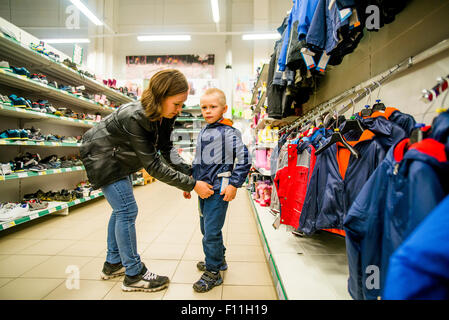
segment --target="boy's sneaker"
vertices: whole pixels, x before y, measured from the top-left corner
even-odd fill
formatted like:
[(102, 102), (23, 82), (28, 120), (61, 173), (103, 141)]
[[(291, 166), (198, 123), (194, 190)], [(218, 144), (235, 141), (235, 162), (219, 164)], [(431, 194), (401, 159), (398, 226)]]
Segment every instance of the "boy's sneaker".
[[(197, 263), (197, 268), (198, 270), (203, 272), (206, 271), (205, 261), (201, 261)], [(220, 267), (220, 271), (224, 271), (228, 269), (228, 266), (225, 259), (224, 258), (223, 263)]]
[(197, 282), (193, 284), (193, 289), (197, 292), (201, 293), (209, 291), (214, 287), (222, 284), (223, 280), (220, 274), (220, 272), (213, 272), (206, 270), (201, 277)]
[(139, 291), (152, 292), (161, 290), (167, 287), (169, 283), (169, 278), (165, 276), (160, 276), (149, 271), (143, 263), (142, 264), (143, 267), (139, 275), (134, 276), (130, 276), (126, 275), (122, 284), (122, 290), (128, 292), (135, 291)]
[(125, 273), (125, 268), (122, 264), (121, 262), (117, 264), (113, 264), (106, 262), (105, 261), (101, 275), (102, 280), (106, 280), (124, 275)]

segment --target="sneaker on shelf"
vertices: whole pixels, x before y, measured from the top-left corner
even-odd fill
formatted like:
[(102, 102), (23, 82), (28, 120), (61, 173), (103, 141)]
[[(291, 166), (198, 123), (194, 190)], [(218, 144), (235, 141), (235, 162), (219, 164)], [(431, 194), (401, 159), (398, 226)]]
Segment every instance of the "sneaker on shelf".
[(120, 261), (118, 264), (113, 264), (106, 262), (104, 262), (103, 268), (101, 274), (101, 279), (106, 280), (124, 275), (125, 273), (125, 268)]
[(12, 129), (8, 129), (0, 133), (0, 139), (11, 140), (21, 140), (21, 135), (19, 130)]
[(16, 203), (8, 203), (2, 207), (2, 209), (0, 212), (0, 221), (10, 221), (26, 216), (29, 211), (29, 207), (28, 204)]
[(149, 271), (142, 262), (142, 269), (140, 273), (135, 276), (131, 276), (125, 275), (122, 285), (122, 290), (127, 292), (138, 291), (152, 292), (161, 290), (167, 287), (169, 283), (169, 278), (165, 276), (160, 276)]
[(48, 81), (46, 76), (41, 74), (39, 74), (39, 78), (41, 83), (48, 85), (49, 82)]
[(0, 172), (2, 176), (9, 175), (7, 174), (12, 174), (13, 172), (11, 166), (11, 164), (9, 163), (0, 163)]
[(13, 106), (19, 108), (27, 108), (27, 102), (24, 98), (20, 97), (18, 97), (15, 95), (10, 95), (9, 98), (11, 101)]
[(24, 201), (35, 200), (35, 199), (42, 200), (42, 198), (45, 193), (41, 190), (39, 189), (36, 193), (28, 194), (24, 195)]
[(198, 281), (193, 284), (193, 289), (197, 292), (201, 293), (209, 291), (214, 287), (222, 284), (223, 280), (220, 274), (220, 272), (213, 272), (206, 270)]
[(29, 211), (32, 211), (43, 210), (47, 208), (49, 204), (47, 203), (49, 202), (44, 202), (40, 200), (37, 198), (26, 201), (29, 207)]
[(11, 68), (13, 72), (14, 73), (18, 75), (25, 76), (28, 78), (30, 77), (30, 73), (26, 68), (22, 67), (18, 68), (19, 67), (11, 67)]
[(62, 137), (62, 142), (65, 143), (78, 143), (78, 140), (74, 137)]

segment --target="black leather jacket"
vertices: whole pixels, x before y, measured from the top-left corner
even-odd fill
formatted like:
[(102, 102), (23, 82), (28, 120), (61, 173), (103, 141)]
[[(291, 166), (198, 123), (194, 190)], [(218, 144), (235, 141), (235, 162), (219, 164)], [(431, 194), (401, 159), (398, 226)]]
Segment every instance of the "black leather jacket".
[(190, 175), (192, 174), (191, 166), (184, 163), (176, 151), (170, 138), (175, 119), (164, 118), (160, 121), (149, 121), (139, 100), (124, 105), (104, 119), (97, 125), (84, 134), (80, 152), (81, 158), (86, 169), (88, 178), (93, 187), (97, 189), (122, 179), (131, 174), (143, 168), (152, 176), (161, 181), (184, 191), (192, 191), (196, 182)]

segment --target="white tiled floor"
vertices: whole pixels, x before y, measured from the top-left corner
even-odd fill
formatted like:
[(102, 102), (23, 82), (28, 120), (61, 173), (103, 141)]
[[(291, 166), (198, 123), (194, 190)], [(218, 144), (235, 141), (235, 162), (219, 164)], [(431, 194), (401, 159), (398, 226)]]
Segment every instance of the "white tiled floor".
[[(139, 253), (143, 262), (154, 272), (170, 277), (171, 283), (167, 289), (153, 293), (130, 293), (120, 291), (123, 277), (104, 281), (98, 277), (105, 259), (107, 227), (111, 209), (104, 198), (84, 204), (72, 210), (68, 216), (49, 216), (0, 232), (0, 300), (15, 299), (118, 299), (181, 300), (185, 299), (238, 300), (256, 299), (273, 300), (278, 298), (265, 255), (262, 241), (257, 230), (257, 221), (246, 189), (240, 189), (235, 200), (230, 204), (223, 234), (227, 249), (226, 258), (230, 269), (222, 273), (225, 283), (204, 294), (195, 293), (191, 285), (202, 275), (196, 268), (196, 263), (204, 258), (196, 199), (186, 200), (182, 198), (182, 192), (159, 182), (133, 189), (140, 209), (136, 224)], [(348, 270), (345, 252), (344, 239), (328, 234), (322, 234), (307, 238), (299, 238), (282, 229), (276, 230), (271, 226), (274, 218), (267, 210), (256, 205), (257, 211), (274, 260), (278, 269), (288, 299), (350, 299), (346, 289)], [(74, 269), (79, 271), (79, 289), (73, 281)]]
[[(198, 280), (201, 274), (196, 268), (196, 263), (204, 258), (202, 248), (196, 197), (188, 201), (182, 198), (182, 192), (157, 181), (144, 187), (138, 187), (134, 189), (139, 208), (139, 214), (136, 223), (138, 246), (142, 261), (154, 272), (169, 276), (171, 280), (168, 289), (153, 293), (126, 293), (121, 291), (121, 282), (124, 277), (103, 281), (98, 277), (106, 256), (106, 245), (107, 225), (111, 209), (105, 199), (90, 202), (73, 209), (68, 216), (58, 216), (44, 217), (32, 222), (3, 231), (0, 235), (0, 300), (13, 299), (154, 299), (228, 299), (232, 300), (255, 299), (278, 299), (257, 231), (254, 217), (244, 189), (240, 190), (237, 197), (230, 205), (223, 233), (227, 250), (228, 271), (223, 272), (224, 284), (204, 294), (195, 293), (192, 287), (193, 282)], [(79, 270), (79, 289), (71, 279), (76, 274), (70, 273), (73, 267)]]

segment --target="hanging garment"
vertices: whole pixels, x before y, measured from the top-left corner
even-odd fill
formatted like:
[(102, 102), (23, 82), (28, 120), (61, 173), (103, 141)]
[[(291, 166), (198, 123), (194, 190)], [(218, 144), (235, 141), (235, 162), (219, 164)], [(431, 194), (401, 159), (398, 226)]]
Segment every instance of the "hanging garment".
[(307, 192), (305, 201), (300, 218), (298, 231), (302, 232), (307, 235), (312, 235), (315, 231), (325, 229), (338, 229), (343, 230), (343, 220), (356, 196), (370, 176), (385, 157), (385, 152), (381, 144), (375, 138), (375, 134), (366, 129), (357, 141), (347, 141), (351, 146), (359, 152), (360, 156), (357, 160), (348, 150), (338, 143), (331, 146), (318, 156), (316, 163)]
[(367, 119), (372, 118), (383, 117), (395, 123), (399, 126), (406, 132), (407, 136), (410, 136), (411, 132), (415, 128), (416, 122), (413, 116), (403, 113), (397, 109), (390, 107), (386, 107), (385, 111), (378, 110), (374, 112), (368, 116), (362, 116), (362, 112), (358, 113), (358, 119)]
[(278, 189), (278, 195), (281, 206), (281, 224), (289, 225), (295, 228), (298, 228), (299, 219), (302, 209), (307, 189), (307, 186), (311, 176), (312, 171), (309, 169), (314, 167), (316, 159), (314, 154), (316, 149), (310, 144), (299, 152), (298, 151), (298, 144), (288, 144), (288, 157), (287, 166), (278, 172), (274, 182)]
[[(381, 296), (390, 257), (400, 244), (413, 230), (436, 206), (444, 197), (448, 190), (449, 165), (443, 144), (433, 139), (429, 138), (413, 145), (406, 151), (409, 139), (403, 140), (390, 150), (386, 158), (364, 185), (349, 211), (344, 221), (344, 226), (346, 233), (346, 244), (350, 274), (348, 286), (349, 292), (354, 299), (376, 299)], [(376, 266), (380, 272), (379, 286), (366, 286), (367, 278), (371, 275), (369, 271), (372, 266)]]
[(449, 213), (449, 196), (445, 196), (447, 197), (435, 208), (394, 253), (390, 259), (383, 298), (385, 300), (429, 300), (449, 300)]
[(284, 35), (283, 42), (280, 55), (278, 60), (279, 70), (284, 71), (286, 67), (289, 51), (298, 49), (300, 45), (299, 41), (303, 39), (307, 34), (319, 0), (293, 0), (293, 7), (288, 20), (288, 25)]
[(274, 176), (273, 181), (275, 186), (276, 192), (277, 200), (272, 201), (271, 205), (270, 206), (270, 210), (274, 213), (280, 213), (281, 211), (281, 204), (279, 200), (278, 189), (279, 191), (279, 185), (276, 184), (276, 177), (282, 175), (282, 170), (286, 170), (285, 169), (288, 165), (288, 148), (289, 142), (285, 142), (281, 147), (278, 158), (276, 166), (275, 178)]

